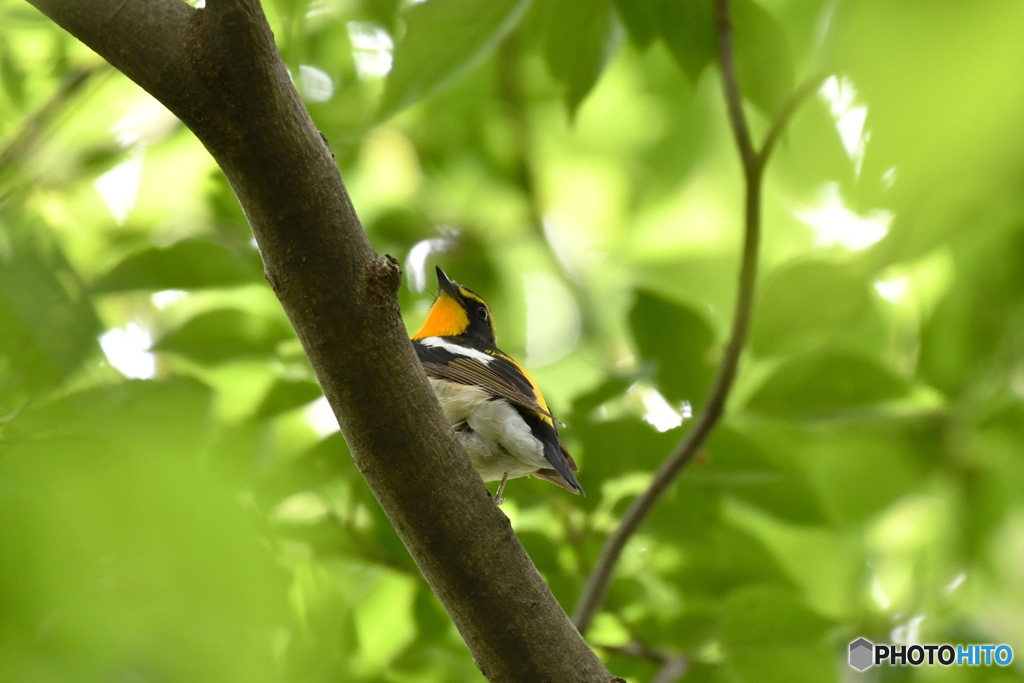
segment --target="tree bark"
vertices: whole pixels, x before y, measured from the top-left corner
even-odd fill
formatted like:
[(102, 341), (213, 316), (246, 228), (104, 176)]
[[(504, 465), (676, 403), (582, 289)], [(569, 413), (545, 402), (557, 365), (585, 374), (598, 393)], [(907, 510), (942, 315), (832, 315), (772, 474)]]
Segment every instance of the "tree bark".
[(250, 223), (264, 261), (266, 275), (296, 331), (360, 469), (389, 519), (463, 636), (483, 674), (492, 682), (616, 681), (579, 634), (549, 590), (452, 435), (412, 349), (396, 302), (401, 273), (394, 259), (379, 257), (373, 250), (355, 212), (328, 147), (294, 89), (258, 0), (208, 0), (205, 9), (194, 9), (180, 0), (27, 0), (163, 103), (193, 131), (225, 172)]

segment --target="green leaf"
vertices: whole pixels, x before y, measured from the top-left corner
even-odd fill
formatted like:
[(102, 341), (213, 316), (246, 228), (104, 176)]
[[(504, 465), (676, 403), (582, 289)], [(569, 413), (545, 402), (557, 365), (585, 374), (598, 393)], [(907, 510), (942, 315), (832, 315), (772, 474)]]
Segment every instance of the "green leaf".
[(637, 381), (638, 377), (627, 375), (614, 374), (609, 376), (602, 382), (592, 389), (576, 397), (573, 402), (569, 420), (570, 424), (575, 423), (582, 423), (590, 419), (590, 414), (610, 400), (622, 395)]
[(717, 53), (713, 0), (658, 0), (658, 16), (660, 32), (671, 53), (691, 82), (696, 82), (706, 67), (715, 61)]
[(406, 16), (408, 28), (405, 37), (397, 44), (394, 54), (394, 65), (388, 77), (378, 117), (384, 119), (415, 102), (442, 90), (479, 64), (516, 24), (531, 0), (496, 0), (485, 2), (474, 0), (431, 0), (412, 6)]
[[(692, 652), (698, 650), (710, 640), (717, 638), (719, 615), (719, 601), (699, 598), (693, 601), (690, 595), (683, 597), (680, 611), (674, 610), (669, 614), (653, 612), (652, 618), (645, 621), (631, 624), (630, 630), (636, 635), (637, 639), (650, 643), (671, 643), (675, 652)], [(659, 609), (658, 596), (652, 595), (647, 598), (647, 603), (654, 611)], [(656, 680), (652, 675), (641, 680)], [(689, 670), (685, 677), (688, 682), (691, 674)], [(675, 595), (680, 595), (678, 591), (674, 591)]]
[(853, 274), (852, 270), (831, 262), (819, 261), (803, 261), (790, 265), (773, 274), (764, 285), (755, 313), (751, 336), (751, 348), (757, 355), (772, 356), (819, 348), (844, 335), (857, 320), (868, 313), (872, 302), (869, 283)]
[[(632, 681), (655, 681), (661, 667), (653, 662), (617, 651), (610, 651), (606, 653), (602, 651), (602, 659), (607, 667), (623, 680)], [(686, 676), (689, 677), (689, 670)]]
[(574, 117), (579, 105), (592, 88), (608, 59), (612, 46), (612, 36), (611, 5), (605, 0), (549, 0), (544, 54), (551, 74), (566, 87), (566, 102), (570, 117)]
[(795, 70), (792, 53), (785, 31), (776, 19), (758, 3), (751, 0), (736, 0), (731, 6), (737, 77), (743, 96), (769, 117), (773, 115), (792, 92), (795, 86)]
[(13, 103), (19, 106), (24, 106), (26, 98), (25, 88), (26, 78), (25, 70), (21, 67), (11, 49), (8, 41), (2, 40), (0, 44), (0, 80), (3, 84), (5, 93)]
[(755, 439), (723, 424), (713, 432), (705, 447), (709, 462), (693, 469), (686, 475), (693, 481), (717, 482), (728, 495), (752, 505), (779, 519), (796, 524), (819, 524), (824, 522), (825, 517), (818, 495), (803, 472), (793, 466), (789, 460), (771, 458)]
[[(57, 248), (45, 250), (36, 240), (30, 239), (4, 250), (0, 239), (0, 394), (44, 391), (53, 387), (76, 371), (92, 353), (98, 351), (96, 339), (100, 329), (100, 323), (90, 301), (81, 287), (78, 276)], [(5, 412), (15, 407), (4, 406)]]
[(104, 293), (137, 290), (196, 289), (218, 287), (227, 287), (260, 282), (264, 279), (262, 265), (259, 255), (255, 250), (239, 252), (203, 239), (186, 239), (165, 248), (152, 247), (128, 256), (93, 284), (93, 291)]
[(953, 248), (956, 254), (956, 271), (962, 274), (963, 282), (948, 289), (924, 324), (921, 336), (920, 373), (925, 380), (950, 395), (958, 395), (979, 380), (979, 367), (991, 367), (998, 376), (1014, 373), (1014, 359), (1021, 356), (1012, 350), (1023, 334), (1019, 331), (1024, 324), (1024, 306), (1019, 295), (1024, 289), (1024, 231), (1005, 235), (991, 235), (979, 249), (977, 237), (971, 240), (960, 239)]
[(846, 353), (837, 352), (797, 358), (784, 362), (767, 379), (748, 402), (747, 410), (765, 415), (794, 418), (813, 418), (869, 406), (908, 395), (910, 386), (906, 382), (874, 360)]
[[(945, 2), (941, 15), (916, 3), (871, 2), (843, 4), (832, 24), (831, 58), (842, 67), (842, 82), (856, 87), (854, 105), (869, 105), (870, 140), (858, 183), (864, 190), (865, 209), (885, 205), (896, 217), (887, 238), (875, 246), (887, 263), (912, 260), (937, 248), (946, 249), (951, 233), (964, 231), (979, 237), (1009, 216), (1004, 210), (1019, 203), (1020, 187), (1011, 180), (1019, 169), (1020, 121), (1024, 113), (1024, 82), (1003, 83), (989, 69), (991, 64), (1015, 64), (1024, 60), (1024, 41), (1018, 40), (1024, 20), (1024, 6), (1011, 2), (990, 2), (981, 13), (975, 3)], [(889, 183), (894, 167), (899, 175), (896, 184)]]
[(61, 453), (70, 450), (84, 457), (97, 458), (102, 454), (111, 458), (120, 458), (124, 452), (138, 451), (153, 455), (153, 442), (159, 442), (159, 453), (180, 457), (182, 453), (196, 453), (208, 434), (204, 425), (209, 426), (211, 392), (208, 387), (192, 379), (177, 378), (167, 381), (146, 381), (136, 380), (74, 392), (59, 399), (19, 413), (10, 423), (14, 434), (11, 440), (16, 447), (25, 446), (37, 458), (50, 452)]
[[(261, 682), (275, 680), (276, 661), (253, 633), (268, 633), (288, 620), (287, 581), (254, 514), (238, 504), (238, 492), (213, 477), (202, 457), (212, 424), (212, 393), (196, 381), (131, 381), (78, 392), (46, 405), (29, 407), (14, 420), (27, 438), (5, 447), (0, 462), (0, 516), (5, 522), (0, 530), (0, 593), (4, 629), (12, 633), (38, 632), (40, 615), (59, 614), (29, 650), (18, 645), (6, 649), (2, 666), (18, 680), (41, 680), (32, 672), (42, 665), (57, 680), (104, 680), (138, 666), (161, 681), (182, 680), (182, 663), (200, 680)], [(168, 636), (183, 659), (171, 660), (161, 654)], [(81, 643), (75, 654), (66, 656), (66, 643)]]
[(806, 680), (823, 681), (836, 681), (834, 656), (824, 640), (833, 623), (807, 608), (793, 592), (776, 585), (745, 585), (731, 593), (723, 605), (719, 635), (725, 655), (726, 665), (736, 680), (749, 682)]
[[(248, 422), (226, 423), (219, 424), (212, 439), (204, 443), (211, 453), (215, 453), (216, 457), (209, 462), (212, 470), (225, 482), (240, 488), (263, 484), (270, 478), (268, 464), (276, 462), (283, 457), (276, 452), (278, 446), (275, 442), (275, 425), (257, 421)], [(218, 401), (227, 401), (226, 397), (219, 395)], [(258, 490), (253, 489), (254, 494), (258, 494)]]
[(270, 388), (253, 414), (252, 419), (265, 419), (300, 407), (320, 397), (323, 393), (318, 383), (311, 380), (298, 380), (278, 379)]
[(393, 33), (399, 15), (399, 11), (402, 4), (402, 0), (361, 0), (361, 4), (364, 12), (374, 21)]
[(247, 357), (273, 356), (280, 342), (293, 338), (293, 332), (286, 320), (276, 317), (266, 317), (236, 309), (218, 309), (200, 314), (189, 320), (179, 328), (164, 335), (154, 346), (154, 350), (177, 353), (204, 364), (217, 364)]
[(911, 494), (929, 479), (925, 466), (939, 463), (935, 457), (943, 452), (944, 423), (935, 419), (901, 419), (867, 416), (857, 419), (809, 423), (774, 421), (760, 421), (755, 433), (759, 443), (775, 459), (786, 458), (806, 472), (816, 491), (822, 507), (830, 519), (843, 525), (859, 525), (903, 497)]
[(642, 50), (646, 49), (658, 34), (658, 0), (614, 0), (615, 9), (633, 42)]
[(558, 555), (562, 546), (554, 541), (546, 534), (535, 531), (523, 531), (517, 533), (517, 537), (537, 567), (549, 567), (553, 569), (558, 567)]
[(672, 430), (660, 433), (650, 425), (636, 417), (588, 424), (585, 428), (578, 425), (578, 438), (582, 446), (581, 479), (585, 487), (590, 486), (589, 482), (594, 482), (596, 488), (601, 482), (615, 478), (631, 472), (655, 470), (668, 455), (681, 438), (682, 430)]
[[(704, 590), (718, 590), (721, 586), (720, 581), (732, 581), (728, 571), (722, 566), (729, 563), (718, 544), (724, 539), (720, 534), (722, 526), (721, 513), (722, 487), (703, 479), (700, 472), (704, 465), (702, 456), (697, 456), (701, 461), (691, 464), (687, 472), (678, 479), (658, 504), (657, 510), (646, 525), (652, 535), (669, 545), (683, 545), (691, 549), (696, 548), (695, 555), (701, 556), (672, 578), (680, 585), (682, 594), (687, 595)], [(660, 456), (663, 463), (673, 450), (667, 449)], [(768, 569), (769, 564), (759, 563), (755, 565), (759, 571)], [(622, 505), (615, 511), (625, 513), (626, 506)]]
[[(784, 144), (777, 148), (772, 158), (773, 175), (783, 176), (795, 186), (806, 188), (819, 187), (823, 180), (835, 180), (841, 189), (841, 196), (855, 206), (852, 198), (860, 192), (860, 179), (855, 175), (856, 165), (844, 147), (843, 142), (828, 103), (818, 96), (804, 99), (787, 128)], [(869, 204), (867, 208), (875, 208)]]
[(335, 432), (327, 436), (309, 449), (299, 460), (296, 464), (301, 465), (301, 469), (313, 475), (311, 481), (322, 483), (333, 478), (343, 478), (358, 477), (359, 474), (346, 441), (340, 432)]
[(675, 502), (658, 514), (663, 528), (662, 536), (666, 541), (678, 543), (683, 539), (688, 559), (682, 569), (666, 576), (688, 599), (707, 597), (719, 600), (739, 588), (756, 582), (789, 586), (790, 580), (770, 549), (763, 542), (746, 531), (724, 524), (720, 516), (705, 516), (704, 521), (688, 518), (685, 524), (677, 524), (674, 536), (670, 534), (670, 524), (674, 513), (683, 512), (690, 503), (691, 491), (680, 491)]
[(731, 593), (723, 605), (720, 637), (724, 647), (729, 648), (804, 643), (822, 638), (831, 626), (831, 622), (807, 608), (793, 592), (776, 585), (762, 585), (743, 586)]
[[(303, 491), (330, 492), (340, 481), (360, 479), (356, 486), (364, 487), (349, 449), (341, 433), (336, 431), (315, 444), (299, 456), (283, 462), (274, 476), (265, 478), (258, 491), (259, 501), (270, 508), (290, 496)], [(331, 528), (319, 535), (322, 540), (325, 536), (330, 543), (346, 542), (338, 537), (338, 530), (333, 528), (337, 520), (327, 520)]]
[[(775, 18), (753, 0), (735, 0), (731, 5), (731, 14), (736, 71), (742, 94), (767, 115), (772, 115), (794, 88), (795, 72), (792, 53), (784, 30)], [(660, 32), (673, 56), (691, 82), (696, 82), (707, 66), (717, 61), (718, 49), (715, 13), (713, 0), (657, 0)]]
[(785, 644), (775, 644), (765, 647), (755, 647), (743, 648), (730, 654), (723, 666), (723, 678), (731, 683), (790, 683), (794, 681), (813, 681), (817, 683), (836, 683), (839, 679), (834, 648), (822, 643), (812, 645), (792, 646)]
[(671, 402), (689, 400), (697, 408), (703, 405), (715, 373), (714, 354), (714, 332), (709, 322), (692, 308), (666, 299), (648, 290), (638, 290), (634, 304), (629, 314), (629, 322), (640, 359), (654, 365), (657, 388)]

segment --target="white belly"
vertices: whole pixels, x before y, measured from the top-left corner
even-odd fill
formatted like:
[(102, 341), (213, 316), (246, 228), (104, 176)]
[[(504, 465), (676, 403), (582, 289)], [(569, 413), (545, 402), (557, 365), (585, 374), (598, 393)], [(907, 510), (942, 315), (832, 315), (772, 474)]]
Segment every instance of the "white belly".
[(514, 407), (504, 399), (490, 400), (491, 396), (481, 388), (431, 378), (430, 382), (461, 444), (468, 454), (473, 465), (484, 481), (500, 480), (507, 474), (509, 479), (530, 475), (539, 469), (552, 467), (543, 456), (543, 443), (531, 433), (529, 426)]

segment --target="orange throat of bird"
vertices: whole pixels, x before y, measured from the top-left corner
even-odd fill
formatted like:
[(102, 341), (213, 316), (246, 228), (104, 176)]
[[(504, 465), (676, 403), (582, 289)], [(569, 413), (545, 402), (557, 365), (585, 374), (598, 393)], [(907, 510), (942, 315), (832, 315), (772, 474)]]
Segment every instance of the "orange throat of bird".
[(426, 319), (420, 329), (413, 335), (411, 339), (420, 339), (428, 337), (435, 337), (456, 336), (465, 332), (469, 325), (468, 315), (463, 307), (446, 292), (442, 292), (435, 301), (430, 310)]

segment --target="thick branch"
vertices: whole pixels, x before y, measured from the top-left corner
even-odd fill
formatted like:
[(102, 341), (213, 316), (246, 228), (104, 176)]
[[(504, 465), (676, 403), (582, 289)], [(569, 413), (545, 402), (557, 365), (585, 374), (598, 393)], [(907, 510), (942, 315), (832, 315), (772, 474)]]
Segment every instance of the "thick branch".
[(190, 75), (186, 70), (181, 40), (186, 33), (187, 24), (196, 12), (183, 2), (169, 2), (165, 0), (133, 0), (127, 3), (108, 0), (85, 2), (62, 0), (31, 0), (31, 3), (61, 27), (95, 50), (112, 65), (168, 106), (174, 92), (183, 90)]
[(800, 103), (820, 85), (820, 77), (813, 78), (799, 88), (783, 107), (772, 124), (760, 153), (754, 148), (742, 107), (742, 96), (736, 74), (728, 0), (716, 0), (716, 23), (723, 88), (731, 127), (741, 161), (745, 178), (744, 237), (736, 302), (731, 331), (720, 366), (703, 411), (684, 440), (657, 471), (650, 486), (628, 509), (621, 524), (609, 538), (581, 596), (573, 618), (581, 633), (586, 633), (604, 597), (615, 567), (628, 541), (646, 519), (660, 498), (698, 451), (722, 417), (727, 399), (735, 378), (752, 319), (761, 228), (761, 200), (764, 170), (777, 139)]
[(568, 620), (454, 439), (412, 349), (397, 306), (400, 271), (394, 261), (376, 256), (359, 222), (329, 151), (299, 98), (278, 52), (258, 0), (208, 0), (206, 9), (195, 10), (179, 0), (29, 0), (164, 103), (196, 134), (224, 170), (252, 226), (270, 281), (300, 339), (361, 470), (388, 517), (467, 642), (479, 667), (490, 681), (615, 681)]

